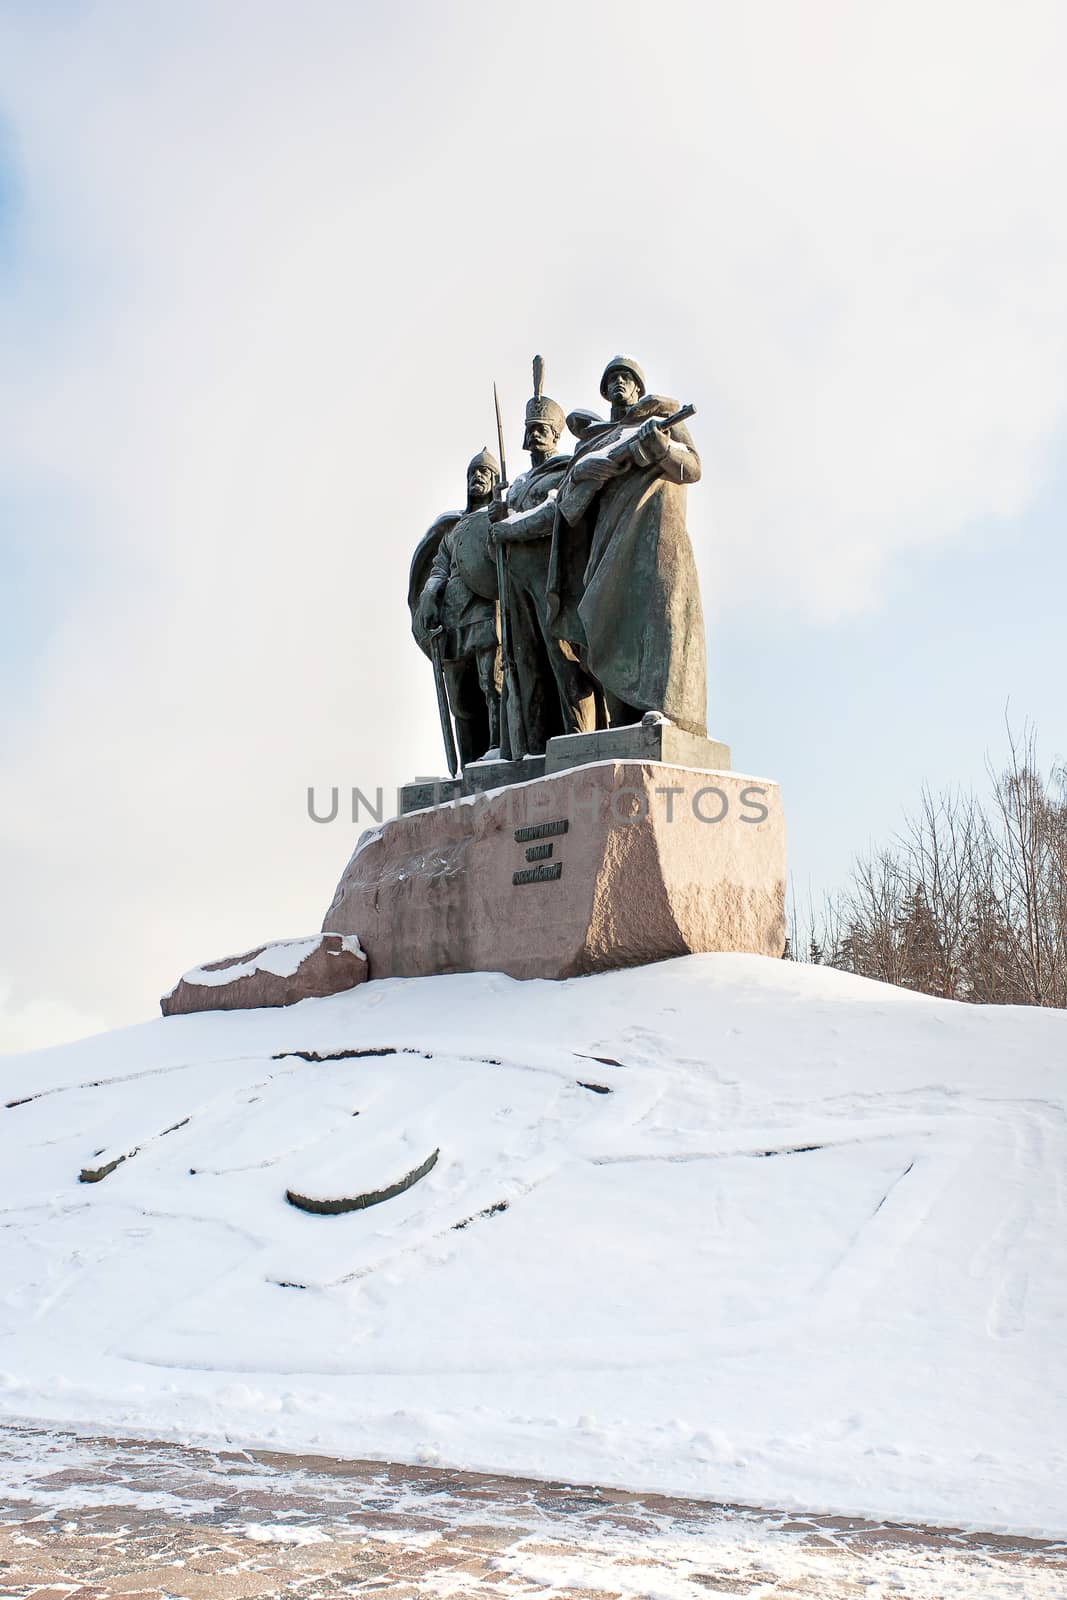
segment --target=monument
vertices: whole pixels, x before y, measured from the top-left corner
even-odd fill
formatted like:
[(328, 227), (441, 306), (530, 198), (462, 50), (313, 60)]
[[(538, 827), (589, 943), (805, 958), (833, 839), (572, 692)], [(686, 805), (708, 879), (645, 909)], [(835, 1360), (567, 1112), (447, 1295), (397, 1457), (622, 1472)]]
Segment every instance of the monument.
[[(499, 742), (440, 778), (412, 783), (401, 792), (401, 815), (360, 840), (323, 921), (324, 932), (358, 935), (375, 977), (490, 969), (521, 977), (563, 978), (698, 951), (750, 951), (779, 957), (784, 945), (785, 838), (777, 784), (731, 772), (729, 747), (707, 736), (704, 621), (695, 562), (686, 524), (687, 488), (701, 480), (701, 462), (686, 423), (695, 408), (649, 390), (643, 370), (633, 357), (609, 359), (598, 383), (609, 416), (581, 408), (568, 413), (544, 392), (544, 362), (536, 356), (523, 443), (532, 465), (508, 484), (503, 428), (497, 406), (500, 477), (479, 522), (446, 534), (468, 583), (494, 608), (495, 682), (500, 682)], [(440, 553), (411, 606), (429, 624), (446, 563)], [(576, 442), (572, 455), (559, 449), (565, 426)]]
[[(280, 1004), (368, 979), (494, 969), (518, 978), (564, 979), (696, 952), (739, 951), (779, 957), (785, 945), (785, 834), (779, 791), (773, 780), (732, 772), (729, 746), (708, 736), (704, 620), (695, 561), (686, 523), (687, 489), (701, 480), (701, 462), (687, 425), (696, 408), (650, 391), (642, 367), (632, 356), (616, 355), (603, 368), (598, 389), (609, 415), (580, 407), (568, 411), (544, 392), (545, 363), (536, 356), (522, 439), (530, 466), (509, 483), (502, 413), (496, 403), (497, 457), (485, 446), (466, 466), (466, 508), (439, 514), (417, 544), (410, 566), (407, 600), (414, 639), (431, 662), (447, 772), (403, 787), (398, 816), (361, 837), (322, 920), (322, 952), (300, 942), (299, 957), (257, 953), (196, 969), (165, 1002), (169, 1010), (209, 1007), (226, 979), (233, 1004)], [(572, 453), (561, 447), (565, 430), (575, 441)]]

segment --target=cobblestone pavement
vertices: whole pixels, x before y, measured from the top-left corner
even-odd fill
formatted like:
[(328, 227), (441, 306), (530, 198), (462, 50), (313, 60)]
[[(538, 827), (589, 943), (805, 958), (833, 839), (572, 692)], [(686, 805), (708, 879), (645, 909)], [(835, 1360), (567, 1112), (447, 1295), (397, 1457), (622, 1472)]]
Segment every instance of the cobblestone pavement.
[(457, 1471), (247, 1452), (211, 1452), (158, 1443), (121, 1442), (26, 1428), (0, 1430), (0, 1596), (53, 1600), (142, 1600), (294, 1596), (378, 1595), (456, 1600), (537, 1595), (602, 1600), (672, 1600), (713, 1595), (921, 1600), (1010, 1596), (1033, 1600), (1066, 1600), (1067, 1544), (831, 1517), (808, 1516)]

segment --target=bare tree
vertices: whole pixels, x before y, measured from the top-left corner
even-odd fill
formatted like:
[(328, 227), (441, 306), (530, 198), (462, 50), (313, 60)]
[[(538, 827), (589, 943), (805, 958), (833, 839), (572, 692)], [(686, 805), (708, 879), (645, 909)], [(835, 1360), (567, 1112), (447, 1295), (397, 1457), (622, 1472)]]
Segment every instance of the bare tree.
[(992, 878), (997, 894), (997, 919), (1001, 926), (1000, 977), (1007, 993), (1020, 1002), (1036, 1005), (1067, 1006), (1067, 789), (1062, 768), (1047, 781), (1039, 771), (1034, 730), (1025, 728), (1021, 743), (1008, 728), (1010, 761), (1006, 771), (993, 777)]
[(926, 993), (970, 1001), (1067, 1007), (1067, 775), (1062, 767), (1042, 776), (1032, 728), (1016, 738), (1009, 725), (1009, 763), (1001, 774), (990, 769), (991, 795), (985, 806), (974, 794), (955, 791), (937, 796), (924, 788), (918, 809), (889, 848), (857, 860), (847, 890), (829, 900), (818, 919), (811, 910), (803, 930), (798, 924), (794, 902), (789, 953)]

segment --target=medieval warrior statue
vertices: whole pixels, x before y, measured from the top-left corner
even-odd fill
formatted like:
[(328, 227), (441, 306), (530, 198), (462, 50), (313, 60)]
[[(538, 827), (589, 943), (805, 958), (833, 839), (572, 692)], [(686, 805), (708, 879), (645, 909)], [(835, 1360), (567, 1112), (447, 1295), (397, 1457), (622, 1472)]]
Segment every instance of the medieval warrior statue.
[[(464, 767), (500, 744), (500, 686), (494, 574), (487, 552), (490, 528), (488, 508), (501, 470), (486, 447), (470, 461), (467, 470), (467, 507), (464, 513), (447, 513), (437, 519), (414, 553), (409, 587), (413, 631), (422, 648), (440, 662), (459, 747), (459, 761)], [(413, 591), (428, 565), (429, 569), (416, 599)], [(474, 580), (478, 587), (471, 586), (470, 552), (474, 553)], [(437, 544), (429, 561), (428, 549)]]
[(526, 405), (523, 449), (529, 452), (532, 466), (513, 481), (502, 498), (496, 498), (489, 514), (494, 544), (505, 546), (503, 606), (506, 610), (511, 670), (505, 679), (501, 723), (502, 756), (508, 759), (543, 753), (551, 736), (587, 730), (595, 725), (595, 687), (579, 662), (575, 645), (553, 634), (548, 607), (548, 575), (558, 490), (572, 458), (557, 449), (566, 421), (562, 408), (543, 393), (544, 363), (538, 355), (533, 360), (533, 396)]
[(700, 480), (700, 460), (683, 419), (693, 411), (661, 396), (647, 395), (644, 374), (632, 357), (617, 356), (606, 365), (599, 390), (612, 409), (608, 424), (587, 423), (559, 491), (547, 587), (553, 630), (577, 650), (585, 667), (602, 688), (611, 725), (638, 722), (647, 711), (658, 711), (682, 729), (706, 736), (706, 674), (703, 617), (695, 564), (685, 518), (686, 486)]
[[(617, 355), (605, 368), (599, 390), (612, 409), (608, 422), (589, 410), (564, 411), (543, 392), (544, 362), (534, 357), (534, 393), (526, 408), (524, 444), (531, 467), (507, 485), (499, 403), (496, 412), (501, 463), (485, 447), (467, 468), (467, 508), (438, 516), (415, 550), (409, 577), (408, 601), (415, 639), (433, 662), (449, 772), (487, 756), (509, 760), (542, 754), (553, 736), (639, 722), (647, 712), (658, 712), (685, 731), (706, 736), (706, 677), (703, 617), (694, 557), (686, 526), (686, 487), (701, 477), (700, 460), (685, 424), (694, 408), (647, 392), (644, 374), (634, 358)], [(565, 425), (579, 442), (572, 457), (558, 450)]]

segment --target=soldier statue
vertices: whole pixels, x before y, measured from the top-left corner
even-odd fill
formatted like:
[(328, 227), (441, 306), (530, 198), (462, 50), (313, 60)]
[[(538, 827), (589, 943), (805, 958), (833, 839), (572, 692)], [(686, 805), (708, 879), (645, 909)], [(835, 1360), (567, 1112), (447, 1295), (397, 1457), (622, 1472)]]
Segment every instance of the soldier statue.
[(686, 485), (700, 480), (700, 460), (684, 422), (671, 422), (677, 403), (646, 392), (644, 373), (631, 357), (617, 356), (606, 365), (599, 390), (612, 409), (609, 423), (586, 420), (570, 466), (560, 485), (547, 586), (552, 628), (580, 652), (584, 666), (602, 688), (611, 726), (639, 722), (647, 711), (659, 711), (683, 730), (706, 736), (706, 676), (703, 616), (693, 552), (685, 524)]
[(561, 406), (543, 394), (544, 363), (539, 355), (533, 362), (533, 396), (526, 405), (523, 447), (530, 455), (532, 465), (509, 486), (505, 499), (496, 499), (489, 512), (494, 543), (504, 545), (504, 593), (512, 674), (505, 680), (502, 716), (502, 755), (509, 759), (544, 752), (549, 738), (595, 727), (595, 687), (579, 663), (574, 645), (554, 635), (548, 611), (547, 586), (557, 492), (572, 458), (557, 450), (566, 420)]
[(412, 567), (412, 588), (426, 566), (427, 545), (436, 540), (436, 549), (413, 612), (413, 631), (424, 650), (437, 627), (442, 629), (441, 650), (448, 701), (455, 723), (460, 762), (464, 767), (500, 744), (500, 678), (495, 599), (473, 589), (464, 574), (463, 550), (481, 551), (491, 581), (495, 581), (486, 552), (489, 538), (488, 508), (501, 471), (486, 447), (470, 461), (467, 470), (467, 509), (461, 514), (450, 513), (438, 519), (418, 547)]

